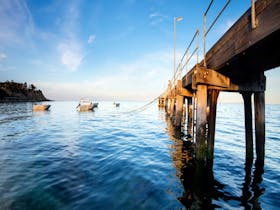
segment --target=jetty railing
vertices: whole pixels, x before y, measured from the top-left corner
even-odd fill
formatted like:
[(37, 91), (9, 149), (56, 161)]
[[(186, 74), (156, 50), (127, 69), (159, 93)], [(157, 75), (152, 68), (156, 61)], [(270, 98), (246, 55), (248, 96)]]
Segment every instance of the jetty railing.
[[(200, 31), (201, 30), (197, 29), (194, 34), (183, 55), (181, 58), (172, 78), (172, 83), (171, 88), (175, 88), (177, 80), (181, 78), (182, 76), (182, 72), (185, 67), (187, 73), (187, 67), (190, 61), (195, 54), (195, 52), (197, 57), (196, 61), (196, 65), (198, 63), (199, 55), (198, 56), (199, 48), (199, 39)], [(188, 52), (189, 52), (192, 45), (194, 42), (196, 38), (197, 41), (196, 46), (194, 50), (192, 52), (190, 56), (188, 56)]]
[(203, 58), (204, 67), (207, 67), (206, 60), (206, 41), (207, 35), (214, 25), (219, 18), (230, 2), (232, 0), (227, 0), (227, 1), (224, 5), (222, 9), (221, 9), (219, 13), (215, 18), (208, 29), (207, 28), (206, 22), (207, 20), (207, 14), (214, 1), (215, 0), (211, 0), (211, 1), (208, 6), (205, 12), (204, 13), (203, 17), (204, 19), (204, 36), (203, 34), (204, 42), (204, 60)]

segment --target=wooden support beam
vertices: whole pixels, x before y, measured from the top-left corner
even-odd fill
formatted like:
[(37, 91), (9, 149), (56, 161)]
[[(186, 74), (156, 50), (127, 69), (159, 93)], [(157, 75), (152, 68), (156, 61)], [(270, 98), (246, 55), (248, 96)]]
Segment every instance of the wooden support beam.
[(177, 82), (176, 89), (176, 95), (179, 95), (187, 97), (192, 97), (193, 93), (192, 95), (192, 92), (184, 88), (183, 87), (182, 80), (178, 80)]
[(257, 159), (261, 161), (265, 160), (264, 159), (265, 151), (265, 96), (264, 92), (257, 92), (259, 93), (254, 93), (255, 114), (255, 125), (256, 145), (256, 151)]
[(223, 91), (234, 92), (260, 92), (265, 91), (266, 85), (266, 78), (263, 72), (257, 73), (251, 76), (249, 82), (248, 80), (242, 81), (237, 81), (233, 82), (230, 78), (225, 76), (218, 72), (214, 70), (203, 68), (205, 67), (199, 67), (197, 66), (193, 69), (184, 77), (185, 79), (182, 84), (184, 88), (188, 88), (192, 90), (196, 90), (198, 84), (203, 84), (208, 85), (208, 89), (215, 89)]
[(244, 107), (245, 123), (246, 145), (246, 159), (253, 159), (253, 133), (252, 135), (253, 130), (252, 125), (252, 103), (251, 99), (252, 93), (250, 92), (241, 92), (244, 102)]
[(207, 145), (208, 149), (207, 158), (209, 159), (213, 159), (214, 155), (214, 145), (215, 133), (216, 117), (217, 101), (219, 93), (219, 90), (211, 90), (209, 91), (210, 101), (209, 119), (208, 124), (208, 138)]
[(188, 108), (188, 116), (187, 120), (188, 118), (188, 123), (189, 123), (193, 121), (193, 111), (192, 98), (187, 98)]
[(205, 85), (198, 85), (197, 88), (197, 102), (196, 121), (196, 159), (199, 160), (205, 160), (207, 148), (206, 141), (207, 143), (206, 133), (207, 115), (206, 111), (207, 107), (207, 86)]
[(228, 87), (224, 87), (212, 85), (208, 85), (208, 89), (217, 89), (222, 91), (235, 92), (261, 92), (265, 91), (266, 87), (266, 78), (263, 72), (259, 73), (257, 73), (250, 78), (250, 81), (244, 81), (234, 84), (230, 79), (230, 83)]
[(181, 127), (182, 115), (183, 111), (183, 107), (184, 97), (180, 95), (177, 95), (176, 98), (176, 106), (175, 121), (175, 126), (179, 127), (180, 125)]
[(198, 84), (202, 84), (215, 86), (217, 87), (226, 88), (230, 86), (230, 79), (214, 70), (205, 68), (206, 67), (200, 67), (196, 66), (195, 70), (193, 71), (192, 80), (192, 89), (194, 89), (195, 90)]

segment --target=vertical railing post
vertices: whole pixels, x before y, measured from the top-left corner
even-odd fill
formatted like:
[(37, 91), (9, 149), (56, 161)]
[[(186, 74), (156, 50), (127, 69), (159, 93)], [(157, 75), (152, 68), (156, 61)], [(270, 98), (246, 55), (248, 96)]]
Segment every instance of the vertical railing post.
[(251, 4), (251, 19), (252, 29), (255, 29), (257, 26), (256, 21), (255, 6), (255, 0), (251, 0), (252, 4), (251, 2), (252, 6)]
[(203, 58), (204, 62), (204, 67), (206, 67), (206, 14), (204, 14), (204, 36), (203, 34), (204, 42), (204, 60)]
[(201, 30), (197, 29), (197, 37), (198, 35), (197, 40), (197, 55), (196, 66), (198, 64), (199, 60), (199, 43), (200, 35), (200, 31)]

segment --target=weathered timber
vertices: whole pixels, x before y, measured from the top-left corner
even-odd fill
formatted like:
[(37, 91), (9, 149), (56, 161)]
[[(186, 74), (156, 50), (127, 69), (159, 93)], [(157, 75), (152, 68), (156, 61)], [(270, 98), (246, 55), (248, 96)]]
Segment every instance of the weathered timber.
[(163, 97), (159, 97), (158, 100), (158, 107), (165, 107), (165, 98)]
[(252, 118), (252, 102), (251, 100), (252, 92), (243, 92), (241, 93), (244, 101), (244, 106), (245, 124), (245, 132), (246, 150), (246, 159), (253, 159), (253, 137)]
[[(255, 5), (255, 9), (257, 24), (257, 26), (253, 31), (251, 27), (251, 9), (248, 9), (240, 18), (220, 39), (206, 54), (207, 67), (221, 72), (226, 75), (230, 75), (230, 72), (243, 71), (243, 75), (252, 72), (267, 70), (280, 65), (279, 55), (280, 55), (279, 49), (280, 43), (279, 33), (280, 25), (280, 0), (258, 0)], [(244, 68), (240, 69), (241, 66), (252, 67), (254, 68)], [(267, 56), (267, 54), (271, 54), (273, 56)], [(265, 61), (262, 59), (266, 58)]]
[(231, 79), (214, 70), (196, 66), (195, 69), (191, 70), (187, 75), (188, 79), (183, 80), (184, 83), (182, 83), (183, 87), (184, 87), (189, 90), (188, 91), (192, 90), (196, 90), (198, 88), (196, 88), (198, 84), (203, 84), (208, 85), (208, 89), (215, 89), (223, 91), (232, 92), (260, 92), (265, 91), (266, 87), (266, 77), (265, 77), (263, 72), (258, 72), (254, 74), (252, 74), (245, 82), (242, 78), (241, 81), (235, 81), (235, 83), (233, 83)]
[(255, 125), (256, 149), (257, 159), (262, 160), (264, 160), (265, 148), (264, 150), (265, 144), (265, 96), (264, 92), (257, 92), (259, 93), (254, 93), (255, 114)]
[[(265, 148), (265, 105), (264, 92), (266, 88), (266, 80), (264, 72), (280, 65), (280, 0), (258, 0), (252, 5), (256, 8), (249, 8), (240, 18), (218, 41), (206, 54), (205, 59), (207, 66), (203, 66), (204, 61), (199, 62), (179, 81), (175, 87), (169, 84), (168, 99), (168, 112), (173, 119), (174, 100), (181, 101), (177, 96), (182, 96), (188, 98), (188, 122), (191, 121), (193, 126), (193, 132), (197, 134), (195, 135), (196, 147), (196, 159), (201, 160), (212, 160), (214, 152), (214, 142), (216, 110), (218, 94), (222, 91), (238, 92), (242, 94), (244, 102), (244, 108), (246, 135), (246, 159), (253, 159), (254, 153), (253, 149), (252, 108), (251, 96), (254, 94), (256, 148), (257, 160), (264, 161)], [(182, 109), (176, 103), (176, 110)], [(178, 123), (177, 119), (174, 123)], [(207, 109), (207, 102), (209, 106)]]
[(180, 95), (177, 95), (176, 98), (176, 106), (175, 121), (175, 126), (177, 127), (181, 126), (182, 115), (183, 111), (183, 107), (184, 97)]
[(207, 142), (206, 133), (207, 115), (206, 111), (207, 107), (207, 86), (205, 85), (198, 85), (197, 90), (197, 102), (196, 121), (196, 158), (199, 160), (203, 160), (206, 156), (207, 147), (206, 142)]
[(195, 90), (198, 84), (213, 85), (213, 86), (222, 87), (226, 88), (230, 86), (230, 80), (229, 78), (224, 76), (213, 70), (202, 67), (196, 66), (196, 68), (193, 73), (192, 78), (192, 89)]
[(207, 156), (208, 159), (213, 159), (214, 155), (214, 145), (215, 133), (216, 117), (217, 101), (219, 93), (219, 90), (216, 90), (214, 89), (209, 91), (210, 101), (209, 119), (208, 122), (208, 138), (207, 145), (208, 149)]
[(172, 102), (171, 98), (168, 98), (167, 108), (167, 112), (169, 116), (171, 113), (171, 100)]
[(169, 100), (167, 96), (166, 95), (165, 102), (165, 110), (168, 114), (169, 103)]
[(187, 120), (188, 118), (188, 123), (192, 122), (193, 120), (193, 108), (192, 101), (193, 101), (191, 97), (189, 98), (187, 98), (188, 110), (188, 116)]
[[(255, 6), (255, 10), (257, 23), (257, 27), (253, 30), (251, 28), (251, 8), (246, 12), (240, 18), (216, 43), (206, 54), (207, 68), (212, 69), (231, 79), (231, 87), (223, 91), (245, 91), (247, 87), (246, 82), (250, 81), (252, 75), (271, 69), (280, 65), (280, 18), (280, 0), (257, 0)], [(192, 75), (197, 67), (195, 65), (183, 78), (183, 88), (192, 83)], [(202, 66), (203, 62), (202, 60), (199, 65)]]
[(177, 83), (176, 87), (175, 88), (175, 94), (178, 95), (184, 96), (187, 97), (191, 97), (193, 96), (192, 92), (184, 88), (183, 87), (182, 80), (178, 80)]
[(172, 97), (170, 104), (170, 118), (172, 118), (173, 120), (174, 115), (175, 101), (174, 97), (173, 99)]

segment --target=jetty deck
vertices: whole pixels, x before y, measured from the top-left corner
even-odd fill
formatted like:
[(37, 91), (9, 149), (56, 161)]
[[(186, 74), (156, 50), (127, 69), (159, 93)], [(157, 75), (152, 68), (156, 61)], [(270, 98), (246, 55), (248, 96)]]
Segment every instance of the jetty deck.
[[(220, 91), (225, 91), (236, 92), (242, 94), (244, 100), (246, 139), (246, 158), (253, 158), (253, 137), (252, 96), (254, 96), (254, 101), (256, 152), (258, 159), (264, 160), (265, 132), (265, 98), (266, 80), (264, 72), (274, 68), (280, 66), (280, 0), (259, 0), (255, 2), (252, 0), (252, 5), (233, 25), (214, 45), (206, 54), (204, 47), (204, 60), (196, 63), (187, 74), (182, 77), (178, 76), (184, 67), (190, 59), (185, 54), (181, 59), (176, 71), (173, 76), (166, 91), (160, 98), (160, 105), (165, 107), (168, 114), (172, 119), (175, 126), (181, 127), (182, 122), (183, 110), (183, 106), (187, 107), (187, 120), (193, 124), (193, 130), (194, 140), (196, 144), (196, 158), (200, 160), (213, 159), (214, 151), (215, 128), (217, 99)], [(208, 31), (204, 25), (204, 46), (205, 46)], [(199, 28), (190, 44), (192, 43), (195, 38), (199, 39)], [(204, 15), (204, 19), (213, 2), (212, 0)], [(198, 53), (198, 44), (193, 54)], [(188, 52), (189, 48), (185, 50)]]

